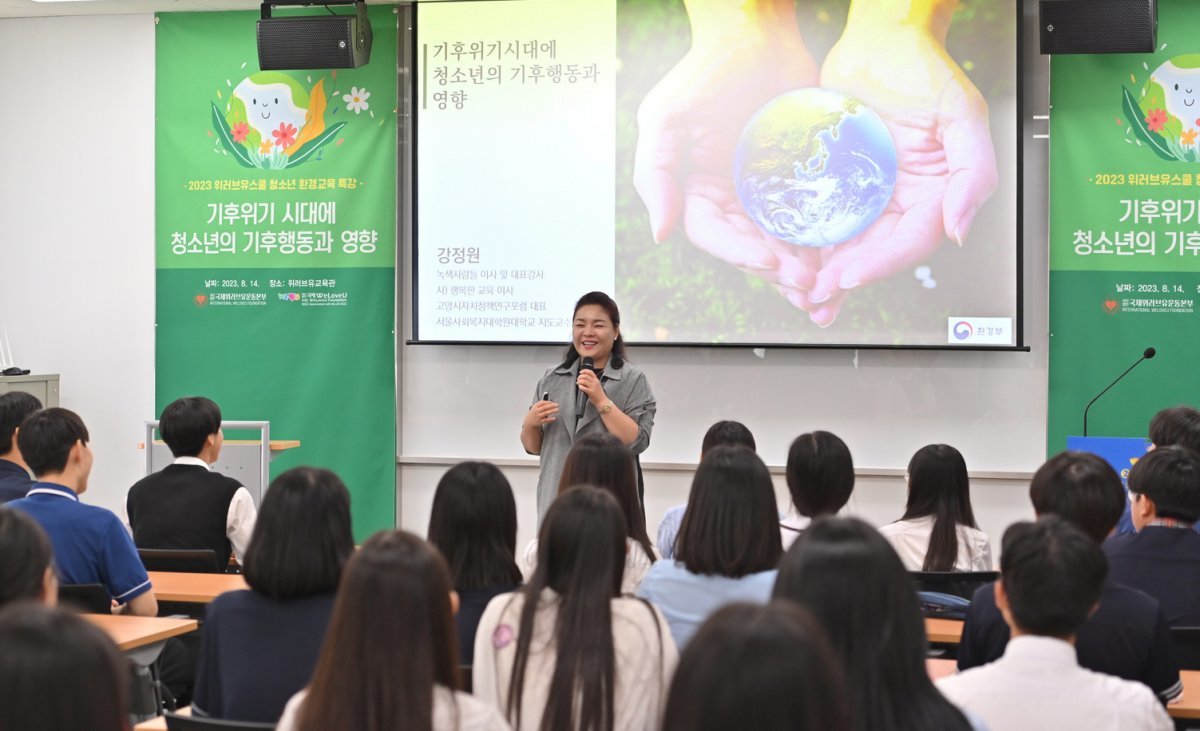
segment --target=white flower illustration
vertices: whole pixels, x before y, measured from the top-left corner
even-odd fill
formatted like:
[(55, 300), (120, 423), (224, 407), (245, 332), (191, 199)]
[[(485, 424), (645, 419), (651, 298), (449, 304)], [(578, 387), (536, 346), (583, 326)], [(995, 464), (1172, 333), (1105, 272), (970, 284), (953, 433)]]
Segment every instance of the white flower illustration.
[(369, 108), (367, 101), (371, 94), (364, 88), (352, 87), (350, 94), (343, 95), (343, 101), (347, 103), (347, 109), (358, 114)]

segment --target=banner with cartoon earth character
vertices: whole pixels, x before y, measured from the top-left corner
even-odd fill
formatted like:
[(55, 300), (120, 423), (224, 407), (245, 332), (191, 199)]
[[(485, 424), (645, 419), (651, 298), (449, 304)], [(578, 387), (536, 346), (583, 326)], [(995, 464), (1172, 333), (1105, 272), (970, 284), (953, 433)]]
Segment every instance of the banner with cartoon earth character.
[(357, 539), (395, 524), (394, 290), (396, 213), (396, 16), (391, 6), (370, 8), (375, 40), (369, 65), (357, 69), (259, 72), (255, 38), (256, 12), (164, 13), (157, 16), (156, 111), (156, 409), (183, 395), (205, 395), (220, 403), (225, 420), (270, 420), (273, 438), (300, 440), (300, 448), (286, 451), (272, 463), (272, 475), (299, 464), (326, 467), (338, 473), (350, 490)]
[(1065, 447), (1067, 435), (1080, 435), (1085, 404), (1152, 346), (1157, 357), (1140, 365), (1090, 410), (1088, 422), (1089, 435), (1141, 437), (1157, 409), (1185, 402), (1196, 404), (1200, 374), (1200, 323), (1196, 306), (1200, 296), (1200, 39), (1200, 5), (1182, 0), (1159, 0), (1159, 47), (1151, 54), (1082, 55), (1054, 56), (1051, 71), (1050, 247), (1050, 332), (1048, 450), (1052, 454)]

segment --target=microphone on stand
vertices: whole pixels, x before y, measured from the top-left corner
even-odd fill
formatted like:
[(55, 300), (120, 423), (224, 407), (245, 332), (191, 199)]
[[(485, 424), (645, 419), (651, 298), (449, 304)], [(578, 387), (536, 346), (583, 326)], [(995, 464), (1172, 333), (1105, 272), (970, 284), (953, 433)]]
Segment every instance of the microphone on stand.
[[(576, 385), (577, 396), (576, 397), (576, 424), (578, 424), (585, 409), (587, 404), (588, 398), (587, 394)], [(594, 362), (594, 358), (585, 356), (581, 359), (579, 371), (581, 373), (586, 370), (595, 371)]]
[(1093, 404), (1121, 380), (1131, 371), (1143, 361), (1154, 358), (1156, 354), (1156, 350), (1152, 347), (1148, 347), (1144, 351), (1141, 358), (1140, 358), (1090, 401), (1085, 408), (1083, 415), (1083, 436), (1087, 437), (1088, 427), (1088, 412)]

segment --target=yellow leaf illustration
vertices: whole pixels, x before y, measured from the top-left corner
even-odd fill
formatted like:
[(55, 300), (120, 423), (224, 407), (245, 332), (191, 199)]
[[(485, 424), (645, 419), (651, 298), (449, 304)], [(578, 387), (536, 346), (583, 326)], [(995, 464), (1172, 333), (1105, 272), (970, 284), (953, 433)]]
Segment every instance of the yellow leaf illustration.
[(322, 79), (315, 84), (310, 93), (310, 104), (306, 114), (305, 124), (294, 144), (286, 149), (285, 153), (290, 156), (302, 146), (319, 135), (325, 130), (324, 115), (326, 107), (326, 96), (323, 89), (324, 80)]

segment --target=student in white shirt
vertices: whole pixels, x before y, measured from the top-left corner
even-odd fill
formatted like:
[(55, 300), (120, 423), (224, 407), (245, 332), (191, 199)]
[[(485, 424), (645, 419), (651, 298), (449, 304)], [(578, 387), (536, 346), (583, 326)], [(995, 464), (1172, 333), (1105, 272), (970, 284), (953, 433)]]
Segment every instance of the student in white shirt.
[(846, 505), (853, 490), (855, 478), (852, 456), (845, 442), (830, 432), (816, 431), (800, 435), (794, 440), (789, 449), (786, 468), (786, 480), (791, 498), (791, 505), (787, 514), (780, 522), (782, 544), (785, 552), (812, 521), (823, 516), (834, 515)]
[(1065, 731), (1118, 731), (1126, 729), (1170, 731), (1174, 725), (1152, 690), (1144, 685), (1080, 668), (1073, 645), (1075, 635), (1098, 605), (1107, 572), (1107, 562), (1100, 547), (1077, 528), (1055, 515), (1046, 515), (1036, 523), (1017, 523), (1005, 531), (1001, 560), (1001, 579), (995, 585), (995, 600), (1013, 636), (999, 660), (943, 679), (937, 685), (948, 698), (980, 717), (991, 731), (1024, 731), (1035, 727)]
[(309, 686), (290, 699), (277, 726), (278, 731), (327, 731), (331, 729), (434, 731), (506, 731), (509, 727), (496, 709), (458, 690), (458, 657), (453, 613), (459, 604), (444, 560), (432, 545), (406, 532), (377, 532), (347, 563), (323, 646)]
[(501, 710), (517, 731), (609, 728), (615, 731), (657, 731), (669, 681), (678, 659), (668, 625), (655, 607), (644, 600), (620, 596), (626, 541), (623, 514), (612, 495), (595, 487), (579, 486), (561, 493), (550, 507), (541, 526), (537, 569), (524, 589), (492, 599), (478, 626), (474, 656), (474, 695)]
[(958, 450), (946, 444), (932, 444), (919, 449), (911, 459), (907, 469), (908, 497), (905, 513), (900, 520), (881, 527), (879, 531), (892, 545), (909, 571), (945, 572), (954, 571), (992, 571), (992, 560), (988, 536), (977, 527), (970, 502), (969, 479), (964, 459)]

